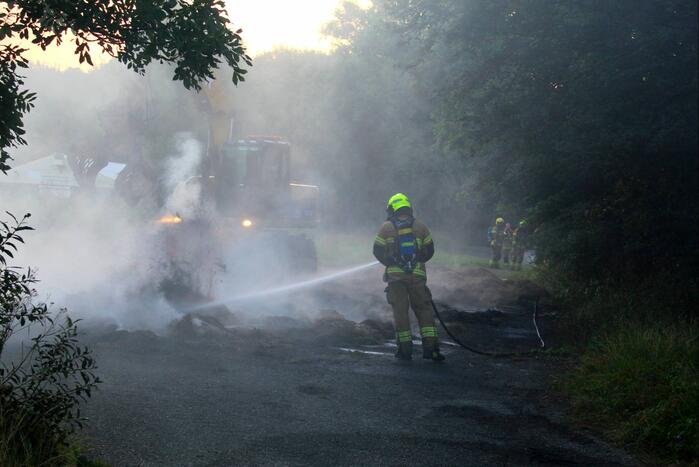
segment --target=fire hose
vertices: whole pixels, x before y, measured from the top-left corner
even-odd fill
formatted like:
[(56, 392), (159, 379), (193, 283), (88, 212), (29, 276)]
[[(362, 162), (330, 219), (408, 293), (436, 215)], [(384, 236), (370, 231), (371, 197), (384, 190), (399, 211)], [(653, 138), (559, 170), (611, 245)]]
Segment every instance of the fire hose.
[(431, 299), (431, 304), (435, 314), (448, 336), (456, 343), (463, 348), (475, 354), (499, 358), (514, 357), (527, 356), (531, 356), (539, 352), (545, 348), (545, 343), (541, 336), (537, 323), (538, 307), (539, 299), (537, 298), (534, 303), (534, 307), (532, 317), (533, 324), (540, 342), (540, 348), (521, 352), (492, 352), (480, 350), (469, 346), (465, 344), (452, 333), (445, 323), (439, 312), (435, 302)]

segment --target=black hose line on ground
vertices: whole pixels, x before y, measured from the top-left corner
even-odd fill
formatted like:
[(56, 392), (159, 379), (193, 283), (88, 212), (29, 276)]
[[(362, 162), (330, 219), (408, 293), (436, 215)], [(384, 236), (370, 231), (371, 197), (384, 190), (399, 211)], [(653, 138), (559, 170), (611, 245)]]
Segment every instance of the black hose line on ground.
[[(473, 353), (480, 355), (501, 358), (512, 357), (531, 356), (541, 351), (538, 349), (522, 352), (489, 352), (473, 348), (465, 344), (452, 334), (442, 318), (434, 301), (431, 300), (432, 307), (436, 316), (447, 334), (451, 339), (463, 348)], [(534, 303), (534, 308), (532, 318), (537, 335), (541, 343), (541, 349), (546, 348), (542, 338), (537, 324), (538, 304), (539, 301), (537, 297)]]

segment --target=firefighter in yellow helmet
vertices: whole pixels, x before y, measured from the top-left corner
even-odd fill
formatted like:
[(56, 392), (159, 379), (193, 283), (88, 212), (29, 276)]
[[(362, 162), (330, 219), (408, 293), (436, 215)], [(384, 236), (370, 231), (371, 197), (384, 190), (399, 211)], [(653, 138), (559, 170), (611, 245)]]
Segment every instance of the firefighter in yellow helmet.
[(412, 360), (412, 336), (409, 313), (410, 306), (417, 317), (422, 339), (423, 358), (441, 362), (445, 358), (440, 352), (437, 332), (432, 311), (430, 292), (426, 285), (426, 271), (425, 264), (434, 254), (434, 242), (426, 225), (413, 217), (412, 205), (406, 194), (398, 193), (390, 198), (387, 205), (388, 216), (375, 238), (373, 249), (374, 256), (386, 267), (384, 281), (388, 283), (386, 290), (387, 298), (393, 309), (398, 349), (395, 357), (405, 360)]
[(496, 220), (495, 225), (490, 227), (488, 231), (488, 239), (492, 252), (492, 257), (489, 265), (494, 268), (499, 268), (499, 264), (502, 254), (502, 249), (504, 241), (505, 231), (505, 223), (503, 217), (498, 217)]
[(515, 270), (521, 270), (525, 252), (529, 245), (529, 228), (526, 220), (522, 219), (513, 234), (513, 266)]
[(502, 254), (502, 258), (505, 267), (509, 267), (511, 263), (514, 264), (513, 247), (513, 235), (514, 231), (510, 223), (505, 223), (505, 227), (503, 233)]

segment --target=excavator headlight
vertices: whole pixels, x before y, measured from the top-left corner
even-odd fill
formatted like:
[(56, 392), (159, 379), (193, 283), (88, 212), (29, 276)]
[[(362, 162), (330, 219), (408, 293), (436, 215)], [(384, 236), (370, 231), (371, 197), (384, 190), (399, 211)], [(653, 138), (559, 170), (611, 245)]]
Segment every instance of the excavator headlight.
[(178, 224), (182, 222), (182, 218), (180, 216), (176, 215), (171, 215), (167, 216), (164, 216), (159, 219), (159, 223), (164, 224)]
[(254, 224), (252, 220), (247, 218), (242, 220), (241, 225), (245, 228), (249, 228), (253, 226)]

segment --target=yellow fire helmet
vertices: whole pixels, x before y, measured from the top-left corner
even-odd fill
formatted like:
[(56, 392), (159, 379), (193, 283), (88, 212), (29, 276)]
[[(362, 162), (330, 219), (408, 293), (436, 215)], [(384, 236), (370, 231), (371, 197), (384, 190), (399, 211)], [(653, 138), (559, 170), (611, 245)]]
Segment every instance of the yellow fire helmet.
[(500, 224), (504, 223), (504, 219), (502, 217), (498, 217), (496, 220), (496, 224)]
[(405, 207), (412, 208), (412, 205), (409, 199), (405, 194), (401, 193), (397, 193), (391, 197), (388, 201), (387, 206), (387, 210), (392, 211), (390, 212), (395, 212), (399, 209)]

